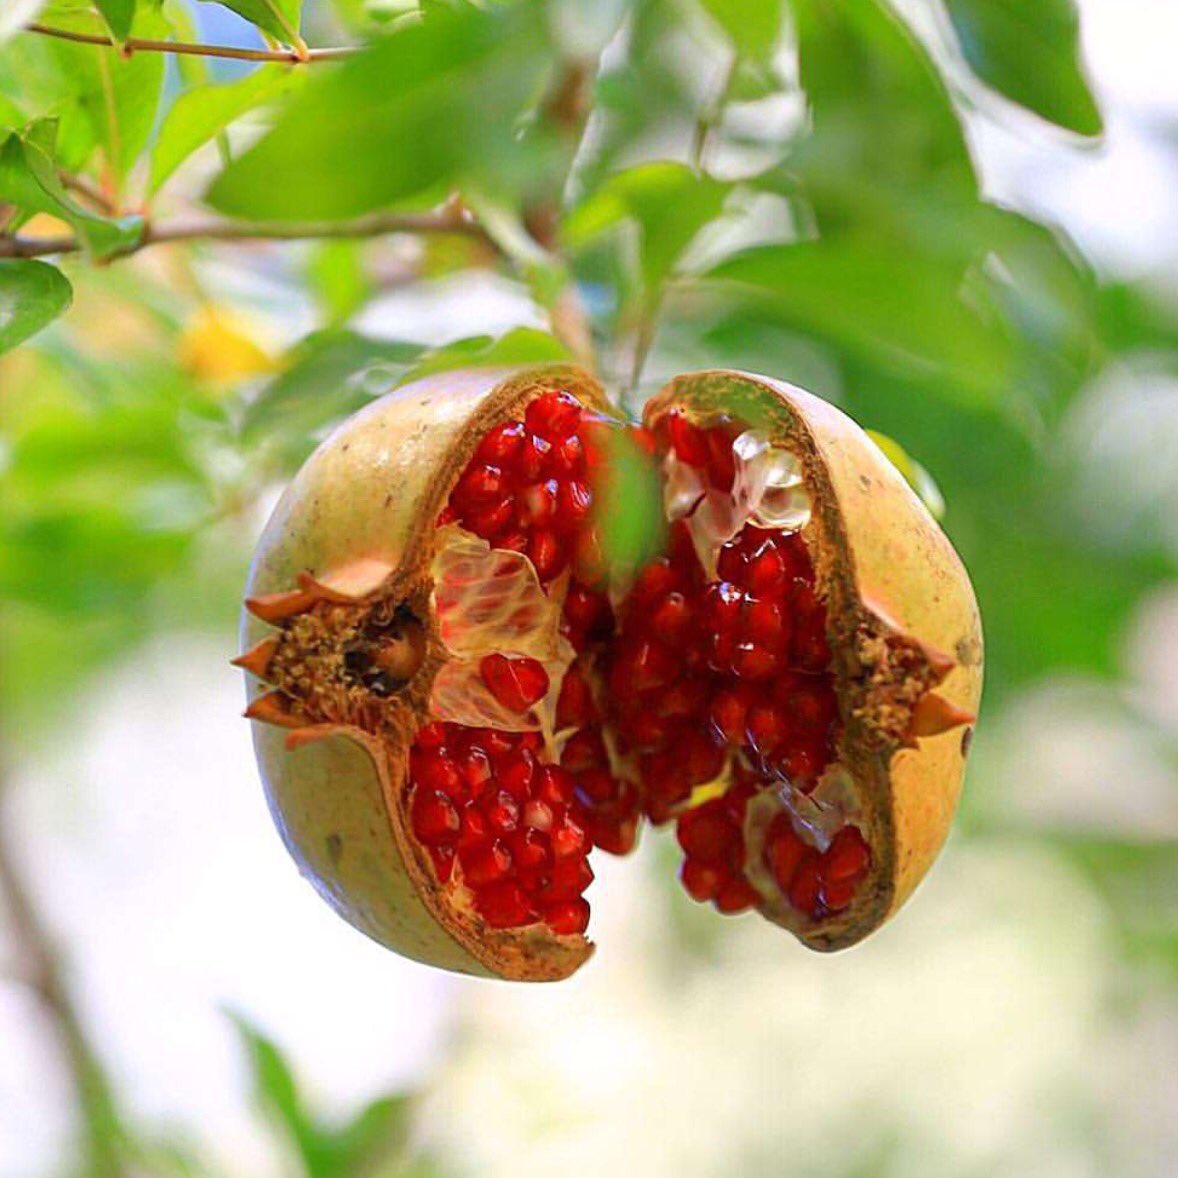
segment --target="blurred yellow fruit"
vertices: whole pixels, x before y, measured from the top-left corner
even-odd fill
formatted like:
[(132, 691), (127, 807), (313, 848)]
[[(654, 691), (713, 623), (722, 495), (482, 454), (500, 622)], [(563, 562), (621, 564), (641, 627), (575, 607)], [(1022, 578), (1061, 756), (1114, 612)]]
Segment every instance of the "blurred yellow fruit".
[(39, 240), (69, 236), (71, 232), (71, 226), (64, 221), (47, 213), (36, 213), (22, 226), (21, 235), (28, 238)]
[(196, 379), (217, 383), (231, 383), (274, 371), (277, 365), (274, 356), (258, 340), (257, 328), (235, 312), (205, 304), (195, 312), (183, 329), (178, 342), (178, 357), (181, 365)]

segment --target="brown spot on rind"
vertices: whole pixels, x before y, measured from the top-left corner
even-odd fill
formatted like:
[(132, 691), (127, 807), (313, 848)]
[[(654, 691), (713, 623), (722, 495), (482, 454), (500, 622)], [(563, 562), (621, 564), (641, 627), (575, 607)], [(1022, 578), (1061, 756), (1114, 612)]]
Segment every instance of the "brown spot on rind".
[(338, 865), (343, 853), (343, 841), (341, 836), (337, 833), (333, 832), (326, 837), (325, 846), (328, 856), (332, 863)]
[(955, 646), (955, 653), (959, 664), (963, 666), (980, 667), (982, 660), (981, 643), (975, 638), (967, 638), (959, 639)]

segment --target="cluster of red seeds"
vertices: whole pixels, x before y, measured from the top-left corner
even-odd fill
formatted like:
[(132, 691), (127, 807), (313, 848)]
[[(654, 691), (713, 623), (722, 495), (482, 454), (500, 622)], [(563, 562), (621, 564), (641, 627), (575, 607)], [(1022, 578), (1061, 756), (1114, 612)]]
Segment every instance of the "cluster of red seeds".
[[(761, 898), (745, 877), (744, 810), (752, 791), (782, 780), (808, 793), (832, 759), (838, 715), (823, 606), (816, 593), (813, 566), (801, 535), (764, 530), (750, 524), (720, 550), (716, 581), (707, 582), (683, 524), (674, 527), (668, 554), (644, 568), (622, 608), (620, 637), (612, 643), (607, 681), (613, 721), (624, 746), (637, 751), (642, 807), (655, 824), (674, 817), (685, 856), (681, 877), (688, 894), (727, 913), (756, 905)], [(824, 876), (826, 859), (800, 839), (782, 813), (771, 838), (773, 875), (794, 907), (814, 917), (846, 907), (867, 870), (866, 845), (855, 828), (840, 832), (827, 854), (834, 856), (834, 875)], [(673, 412), (661, 423), (660, 439), (715, 487), (730, 490), (734, 479), (732, 443), (736, 430), (727, 422), (703, 430)], [(735, 782), (721, 798), (684, 810), (694, 788), (717, 778), (729, 751), (736, 751)]]
[(528, 405), (523, 419), (503, 422), (487, 432), (452, 492), (439, 524), (453, 521), (499, 548), (527, 553), (543, 583), (552, 581), (573, 560), (584, 562), (595, 558), (593, 529), (588, 526), (592, 497), (588, 477), (589, 465), (582, 428), (587, 413), (569, 393), (557, 392), (542, 395)]
[(515, 927), (543, 920), (558, 934), (582, 933), (588, 925), (589, 907), (582, 894), (594, 877), (587, 860), (591, 840), (577, 816), (572, 779), (562, 768), (541, 762), (542, 741), (538, 733), (513, 733), (434, 722), (419, 731), (410, 755), (411, 822), (414, 833), (429, 852), (440, 880), (450, 881), (457, 861), (463, 882), (472, 892), (474, 907), (492, 927)]
[[(442, 881), (450, 879), (456, 858), (477, 910), (495, 927), (515, 927), (543, 918), (556, 932), (583, 932), (589, 909), (581, 894), (593, 877), (585, 856), (592, 845), (619, 855), (633, 849), (643, 815), (658, 825), (674, 819), (685, 857), (680, 878), (689, 894), (729, 914), (757, 906), (762, 898), (746, 877), (745, 812), (750, 796), (781, 781), (809, 792), (833, 757), (837, 714), (824, 607), (816, 594), (813, 566), (801, 536), (747, 526), (719, 552), (716, 580), (708, 582), (683, 521), (672, 525), (667, 553), (643, 568), (616, 615), (600, 586), (601, 559), (590, 517), (596, 453), (591, 434), (603, 424), (565, 393), (548, 393), (529, 404), (523, 420), (501, 423), (484, 436), (438, 523), (456, 522), (498, 547), (527, 553), (544, 584), (573, 566), (560, 624), (578, 655), (562, 681), (555, 722), (566, 738), (558, 766), (543, 763), (540, 735), (433, 724), (419, 734), (411, 759), (413, 830), (430, 851)], [(783, 812), (768, 830), (763, 862), (793, 907), (816, 918), (846, 907), (870, 867), (868, 847), (853, 825), (838, 831), (824, 853), (803, 840)], [(671, 448), (712, 486), (730, 491), (735, 477), (733, 422), (702, 429), (674, 412), (662, 421), (657, 439), (636, 430), (641, 445)], [(550, 683), (543, 665), (532, 659), (492, 654), (479, 665), (483, 681), (502, 706), (523, 714), (546, 695)], [(723, 795), (690, 808), (693, 790), (718, 778), (731, 757), (734, 781)], [(613, 772), (603, 733), (607, 725), (635, 772), (633, 781)]]
[(680, 878), (686, 892), (699, 902), (712, 902), (721, 913), (736, 913), (760, 904), (762, 898), (745, 877), (744, 821), (747, 804), (754, 791), (745, 773), (740, 772), (737, 781), (723, 795), (687, 811), (678, 819), (676, 833), (686, 857), (681, 867)]
[(562, 684), (556, 715), (558, 731), (571, 732), (561, 752), (561, 765), (574, 776), (577, 797), (594, 845), (618, 855), (631, 851), (637, 839), (641, 810), (639, 794), (634, 783), (613, 773), (603, 734), (604, 715), (594, 692), (606, 650), (616, 635), (616, 619), (606, 596), (579, 582), (573, 582), (564, 607), (562, 629), (578, 653)]
[[(428, 849), (441, 881), (451, 880), (456, 861), (477, 911), (494, 927), (519, 927), (541, 919), (559, 934), (581, 933), (587, 927), (589, 908), (582, 894), (594, 877), (588, 862), (591, 822), (580, 805), (573, 776), (561, 766), (545, 763), (541, 734), (475, 729), (448, 723), (427, 725), (416, 737), (410, 760), (411, 820), (415, 834)], [(570, 565), (601, 564), (589, 518), (592, 499), (585, 432), (599, 421), (566, 392), (544, 394), (529, 404), (522, 420), (503, 421), (486, 434), (452, 492), (437, 526), (455, 522), (499, 548), (525, 553), (546, 585)], [(493, 697), (508, 710), (523, 714), (544, 698), (550, 685), (546, 668), (536, 659), (493, 653), (480, 660), (479, 674)], [(564, 631), (582, 644), (605, 634), (592, 610), (609, 607), (604, 597), (572, 581), (564, 611)]]
[(640, 573), (621, 608), (619, 635), (610, 646), (604, 672), (611, 718), (623, 750), (635, 754), (640, 779), (643, 810), (656, 823), (667, 821), (689, 798), (694, 787), (715, 779), (724, 767), (725, 751), (709, 732), (707, 716), (715, 679), (706, 662), (706, 625), (699, 609), (707, 586), (684, 524), (678, 522), (672, 529), (668, 554), (648, 564)]
[(781, 812), (770, 825), (764, 851), (764, 861), (782, 892), (796, 909), (818, 917), (842, 910), (849, 905), (870, 867), (870, 851), (858, 828), (850, 824), (837, 831), (823, 853), (800, 839), (787, 814)]

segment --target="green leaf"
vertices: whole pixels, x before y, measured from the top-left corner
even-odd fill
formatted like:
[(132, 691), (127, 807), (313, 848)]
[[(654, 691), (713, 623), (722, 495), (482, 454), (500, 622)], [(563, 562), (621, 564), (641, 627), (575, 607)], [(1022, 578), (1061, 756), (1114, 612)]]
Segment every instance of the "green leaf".
[(136, 0), (94, 0), (95, 5), (106, 21), (114, 38), (123, 42), (130, 34), (136, 7)]
[(181, 95), (172, 106), (162, 124), (152, 153), (149, 190), (154, 193), (191, 154), (211, 140), (238, 118), (274, 96), (291, 82), (291, 70), (282, 66), (260, 68), (234, 83), (199, 85)]
[(408, 1143), (412, 1099), (404, 1095), (381, 1096), (365, 1106), (342, 1128), (325, 1131), (325, 1160), (330, 1158), (330, 1172), (325, 1165), (323, 1172), (343, 1178), (378, 1172), (379, 1164), (404, 1151)]
[(1018, 378), (1034, 403), (1036, 411), (1049, 427), (1055, 426), (1076, 395), (1104, 359), (1098, 331), (1097, 284), (1090, 267), (1062, 231), (1041, 225), (1010, 211), (986, 207), (979, 234), (979, 255), (991, 259), (980, 272), (990, 295), (1009, 325), (1012, 342), (1018, 351)]
[(717, 22), (732, 41), (739, 56), (762, 61), (771, 58), (781, 35), (784, 12), (784, 0), (700, 0), (703, 6)]
[(230, 9), (285, 44), (294, 45), (301, 43), (299, 31), (301, 0), (201, 0), (205, 3), (216, 2)]
[(294, 1075), (280, 1049), (242, 1015), (228, 1012), (243, 1044), (254, 1083), (255, 1098), (260, 1108), (289, 1136), (303, 1159), (315, 1153), (317, 1146), (317, 1130), (304, 1108)]
[(634, 439), (628, 430), (609, 431), (605, 441), (607, 448), (602, 484), (595, 487), (595, 515), (601, 535), (602, 548), (608, 568), (624, 572), (635, 570), (663, 549), (667, 522), (662, 509), (661, 480), (656, 462)]
[[(186, 451), (182, 432), (191, 432), (195, 423), (175, 399), (175, 373), (166, 368), (137, 366), (124, 357), (106, 373), (50, 339), (41, 353), (61, 365), (59, 397), (27, 406), (25, 426), (12, 441), (2, 489), (5, 510), (0, 521), (0, 599), (21, 601), (37, 611), (71, 619), (128, 615), (175, 565), (210, 508), (204, 478)], [(38, 398), (45, 398), (53, 374), (39, 371)], [(72, 570), (69, 577), (48, 576), (45, 571), (59, 564)]]
[(72, 289), (67, 279), (54, 267), (35, 260), (0, 260), (0, 353), (7, 351), (31, 337), (68, 308), (72, 297)]
[(433, 373), (468, 367), (503, 367), (527, 364), (545, 364), (566, 362), (572, 358), (568, 350), (556, 337), (537, 329), (520, 327), (513, 330), (498, 338), (487, 336), (470, 337), (454, 341), (430, 351), (415, 365), (403, 375), (400, 383), (407, 383)]
[[(196, 42), (201, 41), (201, 30), (193, 10), (180, 0), (164, 0), (162, 13), (168, 25), (170, 35), (176, 40)], [(211, 64), (215, 59), (189, 54), (178, 54), (173, 56), (173, 65), (180, 80), (186, 87), (193, 87), (209, 82), (213, 75)]]
[[(941, 200), (971, 201), (977, 198), (977, 185), (964, 134), (944, 84), (924, 49), (901, 21), (879, 0), (858, 0), (854, 3), (830, 0), (795, 0), (801, 79), (811, 110), (814, 129), (790, 164), (802, 172), (834, 173), (869, 188), (881, 184), (898, 190), (937, 195)], [(830, 229), (831, 222), (819, 200), (817, 210), (820, 227)]]
[(1178, 355), (1178, 308), (1162, 289), (1152, 290), (1148, 283), (1107, 283), (1097, 292), (1097, 307), (1102, 336), (1110, 348), (1123, 352), (1148, 351)]
[[(946, 529), (969, 570), (985, 622), (987, 708), (1020, 686), (1044, 675), (1078, 671), (1106, 677), (1120, 673), (1124, 659), (1122, 640), (1144, 595), (1173, 581), (1175, 562), (1147, 544), (1113, 553), (1102, 547), (1061, 505), (1063, 477), (1057, 453), (1038, 445), (1005, 416), (970, 410), (963, 398), (953, 402), (928, 396), (906, 376), (899, 376), (845, 349), (838, 349), (838, 399), (851, 415), (899, 438), (935, 476), (947, 503)], [(1089, 499), (1093, 482), (1107, 482), (1105, 471), (1089, 472)]]
[(873, 430), (866, 430), (868, 435), (903, 476), (936, 520), (943, 519), (945, 512), (945, 501), (935, 481), (926, 469), (908, 454), (902, 446), (889, 436)]
[(333, 325), (341, 324), (363, 305), (373, 291), (373, 285), (365, 266), (364, 243), (353, 240), (326, 240), (313, 247), (308, 255), (306, 270), (308, 284), (328, 322)]
[(308, 1178), (359, 1178), (364, 1174), (385, 1172), (379, 1167), (405, 1151), (408, 1139), (411, 1098), (401, 1095), (387, 1095), (372, 1101), (339, 1128), (322, 1123), (307, 1107), (293, 1073), (279, 1048), (241, 1015), (229, 1013), (247, 1053), (254, 1082), (257, 1103), (295, 1147)]
[(665, 281), (700, 230), (718, 216), (732, 185), (700, 175), (682, 163), (658, 162), (640, 165), (609, 177), (566, 217), (562, 235), (571, 248), (578, 249), (625, 220), (636, 224), (639, 234), (637, 264), (646, 301), (656, 300)]
[[(68, 170), (78, 170), (89, 162), (95, 146), (101, 147), (105, 166), (117, 182), (125, 179), (144, 149), (154, 127), (164, 80), (166, 54), (137, 52), (129, 57), (90, 45), (45, 38), (35, 52), (48, 67), (48, 78), (42, 78), (37, 92), (52, 95), (42, 112), (53, 115), (60, 124), (57, 161)], [(137, 9), (131, 32), (139, 37), (166, 37), (170, 29), (157, 7), (150, 5)], [(82, 16), (54, 18), (63, 27), (89, 33), (102, 31), (95, 18)]]
[(714, 53), (714, 38), (708, 47), (691, 44), (684, 35), (683, 5), (679, 0), (644, 0), (631, 6), (619, 60), (611, 48), (596, 84), (592, 151), (581, 152), (574, 178), (576, 192), (593, 191), (605, 177), (651, 154), (650, 143), (664, 143), (673, 134), (687, 145), (699, 114), (698, 72), (693, 66), (703, 68), (709, 48)]
[(971, 68), (984, 82), (1008, 98), (1057, 125), (1088, 137), (1102, 132), (1101, 114), (1087, 83), (1080, 60), (1079, 22), (1074, 0), (944, 0), (963, 53)]
[(269, 383), (245, 408), (241, 426), (241, 437), (247, 445), (267, 444), (289, 463), (303, 459), (326, 428), (393, 386), (422, 354), (422, 344), (372, 339), (350, 331), (320, 331), (300, 342), (294, 350), (289, 366)]
[(70, 223), (88, 252), (97, 257), (111, 256), (135, 244), (142, 232), (143, 222), (141, 217), (105, 218), (90, 211), (73, 200), (59, 179), (53, 162), (39, 144), (51, 142), (56, 127), (43, 121), (29, 128), (25, 140), (13, 133), (0, 143), (0, 201), (12, 204), (26, 216), (38, 212), (48, 213)]
[(28, 122), (19, 106), (3, 95), (0, 95), (0, 130), (15, 130)]
[(535, 92), (549, 61), (540, 6), (529, 4), (489, 8), (430, 6), (421, 20), (403, 26), (337, 67), (317, 73), (286, 108), (273, 130), (218, 177), (207, 196), (212, 205), (230, 215), (283, 219), (348, 217), (412, 198), (434, 197), (484, 179), (490, 191), (526, 182), (529, 144), (516, 136), (516, 121)]
[(985, 404), (1010, 394), (1011, 360), (1009, 343), (1001, 326), (963, 301), (958, 267), (914, 254), (889, 242), (866, 235), (795, 244), (758, 247), (741, 252), (712, 269), (706, 277), (741, 283), (757, 305), (777, 316), (784, 326), (818, 335), (894, 370), (931, 373), (952, 379), (946, 390), (955, 390), (972, 403)]

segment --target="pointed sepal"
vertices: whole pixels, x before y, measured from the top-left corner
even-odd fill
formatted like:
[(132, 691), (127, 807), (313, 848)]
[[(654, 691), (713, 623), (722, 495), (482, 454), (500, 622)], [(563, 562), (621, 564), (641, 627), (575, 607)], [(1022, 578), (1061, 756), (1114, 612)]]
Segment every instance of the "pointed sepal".
[(296, 710), (291, 697), (280, 691), (271, 691), (254, 699), (243, 713), (246, 718), (282, 727), (297, 729), (306, 727), (309, 723), (305, 716)]
[(905, 743), (914, 744), (917, 738), (935, 736), (959, 726), (975, 723), (976, 715), (957, 706), (934, 692), (927, 692), (917, 703), (913, 710), (910, 725), (906, 734)]
[(231, 660), (232, 665), (239, 667), (261, 679), (266, 680), (268, 675), (268, 670), (279, 645), (279, 636), (272, 634), (264, 638), (248, 651)]
[(301, 588), (282, 592), (246, 598), (244, 603), (247, 610), (256, 617), (265, 622), (274, 625), (307, 611), (316, 601), (315, 594)]

